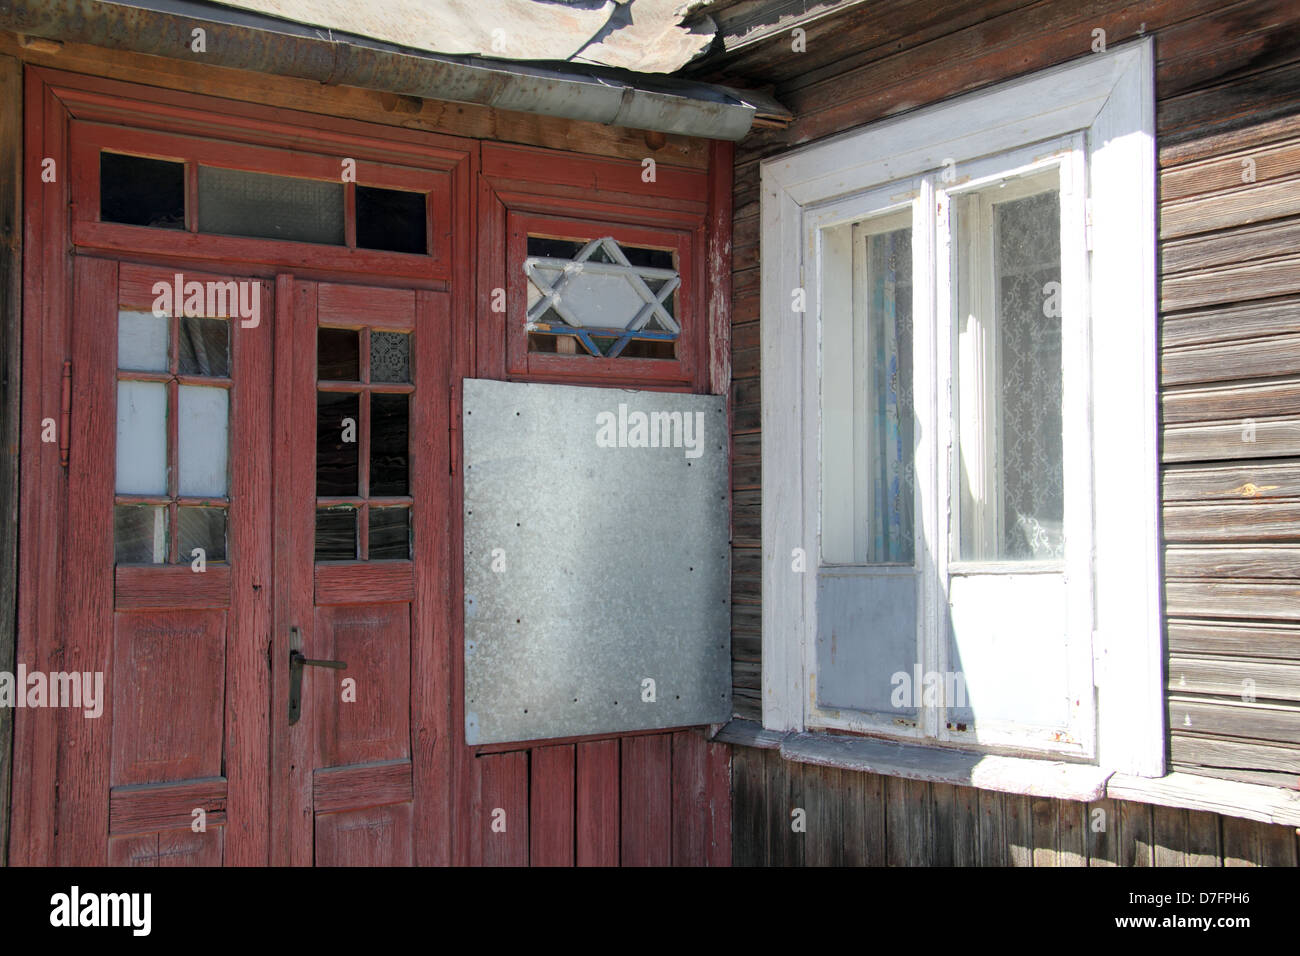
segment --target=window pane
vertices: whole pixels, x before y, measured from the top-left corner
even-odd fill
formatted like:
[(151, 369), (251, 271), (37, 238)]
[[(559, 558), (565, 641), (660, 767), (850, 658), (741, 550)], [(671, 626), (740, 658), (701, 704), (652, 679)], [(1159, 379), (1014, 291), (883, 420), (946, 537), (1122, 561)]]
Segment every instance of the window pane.
[(225, 496), (227, 487), (228, 413), (229, 407), (228, 392), (223, 388), (179, 386), (178, 453), (178, 488), (181, 495), (212, 497)]
[(230, 372), (229, 349), (229, 322), (224, 319), (184, 316), (179, 319), (179, 373), (215, 377), (228, 377)]
[(100, 157), (100, 221), (165, 228), (184, 229), (185, 198), (184, 163), (103, 152)]
[(356, 243), (359, 248), (383, 250), (424, 255), (427, 251), (426, 202), (424, 193), (361, 186), (356, 186)]
[(128, 564), (163, 564), (167, 557), (167, 508), (159, 506), (119, 506), (114, 507), (115, 543), (116, 562)]
[(200, 166), (198, 172), (198, 226), (199, 232), (339, 245), (344, 244), (344, 190), (342, 184), (267, 174)]
[(408, 473), (408, 395), (371, 394), (370, 495), (407, 495), (409, 490)]
[(356, 511), (351, 508), (317, 509), (316, 518), (315, 561), (342, 560), (355, 560), (357, 556)]
[(406, 559), (410, 557), (409, 522), (409, 510), (405, 508), (372, 508), (369, 512), (369, 559)]
[(116, 456), (116, 492), (126, 494), (162, 495), (167, 493), (167, 390), (163, 383), (119, 381), (117, 387)]
[(205, 561), (212, 562), (226, 560), (226, 536), (227, 518), (225, 508), (216, 508), (181, 507), (178, 511), (178, 521), (180, 556), (182, 563), (192, 561), (194, 548), (204, 548)]
[(960, 556), (964, 560), (1053, 560), (1063, 558), (1062, 367), (1060, 289), (1060, 202), (1053, 175), (1044, 179), (1016, 180), (960, 198), (956, 206), (959, 238), (957, 340)]
[(318, 381), (360, 381), (360, 373), (358, 331), (353, 329), (319, 328), (318, 333), (317, 371)]
[(370, 378), (371, 382), (394, 383), (410, 383), (410, 354), (409, 335), (402, 333), (370, 331)]
[(912, 238), (909, 212), (895, 212), (853, 224), (824, 229), (823, 240), (829, 262), (837, 264), (822, 277), (822, 446), (823, 450), (822, 527), (822, 559), (828, 563), (854, 565), (875, 564), (912, 565), (915, 557), (914, 497), (915, 431), (913, 400)]
[(120, 311), (119, 315), (118, 338), (118, 368), (127, 370), (150, 371), (168, 371), (168, 320), (165, 316), (157, 317), (150, 312)]
[(914, 551), (914, 425), (912, 375), (912, 265), (911, 232), (909, 228), (866, 237), (864, 284), (861, 288), (861, 304), (864, 312), (866, 357), (866, 409), (863, 423), (866, 445), (866, 485), (867, 563), (913, 563)]
[(354, 496), (358, 494), (359, 397), (355, 394), (319, 392), (317, 403), (317, 449), (316, 494), (320, 496)]

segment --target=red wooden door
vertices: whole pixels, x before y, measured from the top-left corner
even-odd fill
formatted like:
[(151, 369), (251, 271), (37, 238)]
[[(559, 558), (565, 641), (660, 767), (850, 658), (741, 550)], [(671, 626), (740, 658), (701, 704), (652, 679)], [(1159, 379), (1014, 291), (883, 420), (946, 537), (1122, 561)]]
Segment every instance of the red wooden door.
[[(278, 285), (276, 411), (276, 610), (273, 801), (277, 816), (274, 862), (304, 865), (408, 865), (446, 860), (446, 770), (437, 768), (450, 743), (440, 731), (449, 703), (446, 681), (448, 409), (448, 295), (283, 280)], [(291, 723), (290, 702), (295, 668), (301, 672), (301, 714)], [(341, 669), (292, 662), (295, 651), (310, 660), (343, 663)]]
[[(59, 710), (58, 860), (62, 863), (144, 865), (296, 863), (407, 864), (445, 859), (445, 829), (418, 835), (420, 817), (446, 820), (435, 808), (447, 774), (439, 769), (447, 700), (446, 634), (448, 399), (446, 294), (184, 272), (184, 304), (159, 303), (158, 289), (176, 289), (176, 270), (79, 257), (75, 264), (68, 540), (64, 543), (63, 670), (105, 675), (101, 715)], [(301, 718), (289, 721), (290, 649), (310, 659), (341, 660), (347, 669), (302, 668)], [(228, 306), (241, 291), (258, 297), (256, 325)]]

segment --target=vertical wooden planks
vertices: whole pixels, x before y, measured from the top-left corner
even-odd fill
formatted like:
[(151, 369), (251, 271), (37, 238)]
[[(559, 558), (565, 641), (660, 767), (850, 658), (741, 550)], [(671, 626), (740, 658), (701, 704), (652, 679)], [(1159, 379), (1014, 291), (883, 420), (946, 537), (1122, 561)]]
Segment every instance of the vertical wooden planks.
[(576, 863), (580, 866), (617, 866), (620, 859), (620, 763), (619, 742), (613, 739), (576, 744), (576, 767), (575, 805), (576, 815)]
[(805, 865), (810, 866), (844, 866), (844, 820), (842, 799), (845, 789), (842, 778), (850, 773), (827, 767), (807, 766), (804, 771), (807, 833), (805, 837)]
[(1029, 867), (1034, 865), (1033, 852), (1033, 822), (1029, 797), (1016, 794), (1004, 794), (1004, 829), (1009, 865), (1019, 867)]
[[(803, 764), (785, 760), (777, 750), (765, 750), (764, 755), (767, 771), (766, 820), (767, 824), (768, 866), (804, 866), (807, 839), (807, 809), (804, 797)], [(802, 832), (794, 829), (795, 819), (802, 819)]]
[(621, 794), (621, 861), (623, 866), (666, 866), (672, 863), (672, 783), (672, 742), (670, 733), (622, 737)]
[(1087, 861), (1089, 866), (1110, 867), (1117, 866), (1119, 861), (1120, 823), (1118, 804), (1114, 800), (1105, 799), (1087, 804), (1085, 810), (1085, 845), (1087, 849)]
[(736, 745), (732, 750), (732, 814), (733, 866), (762, 866), (768, 863), (767, 838), (769, 814), (766, 797), (765, 751)]
[(575, 745), (558, 745), (533, 749), (531, 753), (530, 812), (530, 864), (536, 866), (572, 866), (574, 862), (575, 830)]
[(978, 791), (971, 787), (954, 787), (952, 803), (954, 817), (952, 827), (953, 852), (952, 865), (964, 867), (977, 865), (980, 853), (980, 812), (978, 802)]
[(1153, 820), (1151, 804), (1127, 802), (1119, 802), (1119, 832), (1120, 836), (1118, 862), (1120, 866), (1147, 866), (1154, 866), (1153, 838)]
[(888, 866), (907, 866), (910, 861), (909, 844), (910, 840), (909, 809), (906, 800), (909, 781), (887, 776), (884, 780), (885, 814), (886, 824), (885, 861)]
[(731, 748), (722, 743), (710, 742), (706, 744), (706, 770), (707, 774), (705, 795), (708, 809), (708, 822), (705, 836), (707, 841), (706, 862), (710, 867), (730, 867), (732, 859), (732, 800), (731, 777)]
[(1059, 865), (1058, 855), (1059, 837), (1058, 801), (1047, 798), (1029, 798), (1029, 805), (1032, 836), (1032, 864), (1036, 867), (1049, 867)]
[(481, 844), (480, 866), (527, 866), (529, 862), (529, 796), (528, 792), (529, 756), (526, 750), (479, 756), (480, 808), (478, 822)]
[(1185, 847), (1187, 835), (1187, 811), (1182, 809), (1157, 805), (1153, 807), (1153, 825), (1154, 865), (1159, 866), (1181, 866), (1185, 864)]
[(1198, 867), (1222, 867), (1222, 856), (1219, 819), (1215, 814), (1203, 811), (1194, 811), (1188, 810), (1186, 816), (1185, 866)]
[(980, 832), (979, 861), (981, 866), (1007, 866), (1011, 862), (1005, 838), (1005, 803), (1003, 794), (979, 789), (977, 799)]
[[(0, 470), (0, 672), (14, 673), (16, 658), (16, 628), (18, 544), (18, 460), (21, 376), (21, 305), (22, 115), (22, 66), (17, 59), (0, 55), (0, 185), (0, 302), (0, 447), (6, 450)], [(8, 861), (10, 793), (13, 762), (13, 710), (0, 707), (0, 867)]]

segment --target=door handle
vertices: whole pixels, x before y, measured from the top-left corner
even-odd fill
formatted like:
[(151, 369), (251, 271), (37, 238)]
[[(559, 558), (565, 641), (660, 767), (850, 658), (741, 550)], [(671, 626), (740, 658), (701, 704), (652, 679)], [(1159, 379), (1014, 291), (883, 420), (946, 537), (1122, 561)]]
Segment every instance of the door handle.
[(302, 643), (298, 627), (291, 628), (289, 712), (289, 725), (297, 724), (301, 715), (302, 682), (303, 670), (306, 666), (322, 667), (339, 670), (346, 669), (346, 662), (335, 660), (311, 659), (304, 656), (296, 645)]

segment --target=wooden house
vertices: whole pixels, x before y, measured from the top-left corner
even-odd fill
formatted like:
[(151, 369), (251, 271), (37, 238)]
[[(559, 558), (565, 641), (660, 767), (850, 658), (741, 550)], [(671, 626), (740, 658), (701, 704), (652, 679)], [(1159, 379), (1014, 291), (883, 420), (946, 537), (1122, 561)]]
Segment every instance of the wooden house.
[(232, 0), (219, 4), (15, 0), (0, 7), (0, 438), (0, 857), (12, 865), (1296, 865), (1300, 783), (1300, 8), (1273, 0), (986, 0), (961, 6), (925, 0), (615, 0), (581, 5), (486, 0), (471, 18), (455, 4), (320, 6), (304, 0)]

